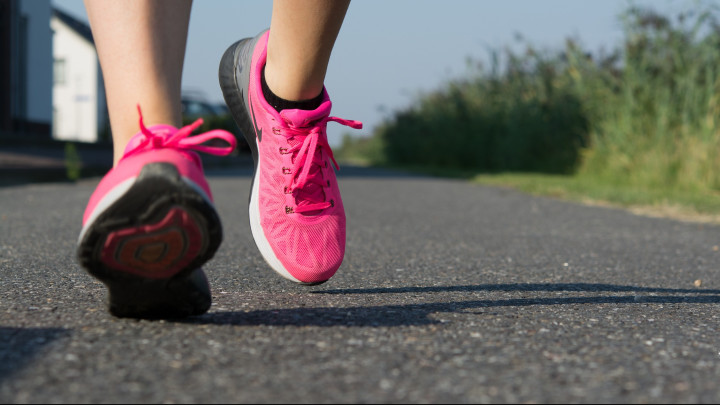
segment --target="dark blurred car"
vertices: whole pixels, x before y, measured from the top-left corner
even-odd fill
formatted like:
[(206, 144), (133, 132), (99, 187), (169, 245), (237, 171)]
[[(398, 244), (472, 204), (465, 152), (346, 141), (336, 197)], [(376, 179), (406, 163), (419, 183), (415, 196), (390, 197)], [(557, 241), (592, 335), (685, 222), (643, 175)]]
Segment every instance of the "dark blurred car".
[(227, 107), (224, 103), (220, 104), (208, 102), (199, 98), (183, 97), (181, 101), (182, 102), (183, 124), (187, 125), (202, 117), (204, 124), (196, 131), (196, 133), (209, 131), (213, 129), (223, 129), (235, 135), (237, 141), (237, 152), (249, 152), (250, 149), (236, 124), (231, 116)]
[(201, 100), (190, 98), (182, 98), (182, 110), (184, 118), (189, 119), (193, 119), (204, 118), (228, 114), (229, 112), (227, 108), (224, 104), (214, 104)]

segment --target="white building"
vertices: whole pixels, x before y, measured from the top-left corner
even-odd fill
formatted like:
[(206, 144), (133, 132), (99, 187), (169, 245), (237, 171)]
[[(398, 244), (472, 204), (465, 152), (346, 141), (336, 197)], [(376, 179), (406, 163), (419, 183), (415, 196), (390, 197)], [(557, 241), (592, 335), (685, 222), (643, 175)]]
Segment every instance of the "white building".
[(42, 1), (0, 0), (0, 138), (22, 136), (49, 138), (52, 115), (52, 37), (48, 23), (51, 13), (50, 1)]
[(86, 142), (97, 142), (108, 126), (107, 109), (102, 75), (90, 28), (88, 25), (59, 10), (54, 9), (50, 24), (53, 34), (54, 81), (52, 98), (53, 114), (53, 138), (60, 140), (68, 140)]

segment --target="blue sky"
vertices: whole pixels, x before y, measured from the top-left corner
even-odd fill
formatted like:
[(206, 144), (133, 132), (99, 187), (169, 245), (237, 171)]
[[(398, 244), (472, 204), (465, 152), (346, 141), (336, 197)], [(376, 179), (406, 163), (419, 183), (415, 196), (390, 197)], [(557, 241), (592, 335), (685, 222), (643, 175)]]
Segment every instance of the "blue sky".
[[(367, 134), (388, 114), (409, 104), (417, 93), (434, 89), (451, 79), (467, 73), (466, 62), (468, 58), (484, 59), (490, 49), (512, 44), (517, 33), (529, 42), (543, 48), (560, 48), (568, 35), (579, 38), (586, 49), (593, 52), (612, 48), (623, 38), (618, 15), (631, 4), (650, 5), (661, 11), (670, 12), (680, 10), (694, 3), (687, 0), (537, 0), (355, 0), (351, 5), (331, 59), (326, 84), (334, 103), (333, 116), (364, 121), (366, 127), (360, 132)], [(195, 0), (191, 19), (183, 82), (184, 91), (200, 92), (210, 101), (223, 101), (217, 81), (217, 68), (219, 59), (226, 48), (237, 39), (254, 35), (269, 25), (272, 3), (268, 1), (232, 0)], [(53, 4), (83, 20), (87, 20), (82, 0), (52, 0)], [(331, 143), (336, 144), (345, 128), (331, 123), (328, 131)]]

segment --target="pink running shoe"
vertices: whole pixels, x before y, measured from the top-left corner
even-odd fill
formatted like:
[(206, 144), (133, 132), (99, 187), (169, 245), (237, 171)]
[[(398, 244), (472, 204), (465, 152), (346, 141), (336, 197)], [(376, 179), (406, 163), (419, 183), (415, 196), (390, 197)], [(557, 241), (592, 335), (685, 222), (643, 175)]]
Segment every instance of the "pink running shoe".
[[(202, 124), (202, 120), (180, 129), (165, 124), (145, 128), (141, 114), (140, 121), (141, 132), (131, 139), (120, 161), (102, 180), (91, 197), (83, 218), (83, 228), (79, 238), (78, 255), (81, 265), (92, 275), (104, 283), (109, 288), (109, 309), (112, 314), (121, 317), (152, 318), (171, 318), (202, 314), (210, 308), (211, 300), (208, 282), (200, 266), (212, 258), (222, 241), (222, 230), (219, 218), (214, 208), (209, 187), (205, 179), (200, 158), (193, 150), (219, 155), (227, 155), (235, 148), (236, 138), (226, 131), (216, 130), (189, 138), (192, 131)], [(201, 145), (216, 137), (225, 141), (230, 145), (223, 148)]]
[(263, 257), (276, 272), (294, 282), (309, 285), (325, 282), (335, 274), (344, 257), (346, 234), (346, 218), (334, 170), (329, 162), (337, 166), (327, 140), (326, 127), (328, 122), (333, 121), (359, 129), (363, 125), (359, 122), (330, 117), (331, 102), (325, 90), (322, 105), (315, 110), (287, 110), (277, 111), (264, 100), (261, 85), (261, 74), (266, 61), (269, 30), (253, 38), (244, 39), (232, 45), (225, 53), (220, 64), (219, 78), (226, 102), (234, 118), (250, 145), (255, 163), (255, 170), (249, 202), (250, 225), (254, 239)]

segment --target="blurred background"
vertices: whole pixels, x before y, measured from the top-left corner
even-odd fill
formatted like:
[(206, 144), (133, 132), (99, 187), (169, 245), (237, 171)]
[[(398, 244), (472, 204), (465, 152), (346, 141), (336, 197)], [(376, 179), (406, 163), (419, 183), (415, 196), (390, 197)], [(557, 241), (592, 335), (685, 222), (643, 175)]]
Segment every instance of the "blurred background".
[[(352, 2), (332, 58), (326, 84), (334, 103), (333, 115), (365, 122), (364, 130), (350, 132), (332, 123), (327, 133), (338, 157), (353, 164), (392, 166), (488, 180), (479, 174), (542, 174), (545, 178), (502, 177), (502, 183), (540, 183), (552, 178), (553, 187), (567, 190), (570, 184), (594, 185), (594, 189), (630, 190), (646, 195), (666, 190), (654, 199), (690, 194), (708, 197), (694, 206), (714, 210), (720, 185), (720, 160), (717, 156), (720, 85), (720, 29), (717, 1), (532, 0), (478, 1), (401, 0), (390, 2), (365, 0)], [(33, 146), (62, 143), (65, 158), (85, 160), (75, 149), (108, 148), (109, 133), (101, 76), (82, 0), (0, 0), (0, 162), (8, 160), (7, 149), (31, 142)], [(254, 35), (269, 25), (272, 2), (224, 0), (194, 2), (183, 80), (183, 104), (187, 122), (202, 116), (209, 127), (238, 131), (227, 114), (217, 82), (217, 66), (221, 53), (236, 39)], [(557, 176), (564, 176), (565, 185), (557, 186)], [(601, 199), (616, 198), (606, 192)]]
[[(516, 45), (519, 35), (541, 48), (563, 48), (566, 36), (576, 37), (587, 49), (595, 51), (616, 47), (623, 34), (620, 16), (631, 3), (625, 0), (584, 1), (552, 0), (542, 2), (514, 0), (500, 2), (472, 1), (405, 0), (390, 2), (370, 1), (354, 2), (351, 6), (336, 46), (327, 80), (327, 86), (335, 102), (334, 114), (364, 121), (366, 135), (395, 110), (413, 103), (419, 92), (436, 89), (448, 81), (468, 74), (468, 59), (487, 60), (493, 50)], [(3, 131), (8, 131), (10, 116), (18, 121), (14, 128), (27, 132), (29, 123), (53, 123), (54, 138), (88, 140), (93, 137), (89, 132), (69, 127), (78, 119), (58, 105), (68, 106), (70, 98), (79, 109), (89, 99), (102, 99), (102, 83), (95, 66), (87, 60), (93, 53), (92, 38), (82, 0), (2, 0), (3, 75)], [(217, 81), (217, 66), (219, 58), (229, 44), (240, 38), (254, 35), (269, 25), (272, 2), (228, 0), (196, 1), (193, 7), (183, 81), (183, 90), (188, 103), (195, 102), (190, 115), (224, 104)], [(640, 4), (658, 4), (665, 10), (679, 9), (678, 2), (656, 0)], [(330, 139), (333, 144), (339, 143), (341, 135), (331, 127)], [(95, 82), (100, 89), (93, 91), (88, 85)], [(84, 113), (74, 113), (82, 117), (89, 117)]]

